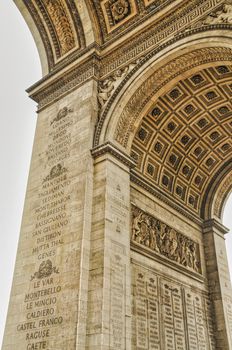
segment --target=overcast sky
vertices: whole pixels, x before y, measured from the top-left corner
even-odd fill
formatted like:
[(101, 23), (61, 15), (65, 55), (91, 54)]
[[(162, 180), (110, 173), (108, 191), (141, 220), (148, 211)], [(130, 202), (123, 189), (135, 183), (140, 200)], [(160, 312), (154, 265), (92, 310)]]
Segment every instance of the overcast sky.
[[(19, 13), (12, 0), (0, 0), (0, 32), (2, 33), (0, 59), (0, 75), (1, 79), (0, 96), (1, 105), (0, 114), (0, 218), (0, 274), (1, 278), (0, 285), (0, 347), (2, 339), (9, 297), (21, 220), (28, 173), (36, 120), (36, 105), (27, 96), (24, 90), (41, 78), (41, 70), (37, 50), (30, 33), (20, 13)], [(224, 224), (232, 229), (232, 195), (227, 204), (224, 217)], [(231, 254), (232, 252), (232, 234), (229, 234), (228, 245)], [(232, 254), (230, 255), (230, 264), (232, 268)]]
[(0, 274), (1, 278), (0, 283), (0, 349), (4, 326), (16, 252), (26, 186), (36, 119), (36, 106), (34, 102), (28, 98), (25, 89), (41, 78), (41, 72), (39, 59), (36, 47), (32, 37), (21, 15), (12, 0), (0, 0), (0, 27), (1, 37), (0, 60), (0, 75), (1, 79), (0, 96), (0, 183)]

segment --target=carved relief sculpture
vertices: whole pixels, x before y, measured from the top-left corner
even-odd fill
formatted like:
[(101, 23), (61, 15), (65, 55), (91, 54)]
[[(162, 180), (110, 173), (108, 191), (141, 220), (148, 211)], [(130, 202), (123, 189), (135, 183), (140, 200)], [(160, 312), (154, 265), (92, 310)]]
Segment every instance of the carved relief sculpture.
[(56, 117), (51, 121), (51, 125), (56, 122), (57, 122), (66, 117), (69, 113), (73, 111), (72, 109), (65, 107), (60, 110), (59, 111)]
[(133, 62), (132, 62), (128, 65), (122, 68), (116, 70), (112, 75), (108, 77), (103, 81), (102, 80), (99, 84), (98, 93), (98, 99), (100, 106), (100, 111), (98, 112), (102, 113), (105, 106), (108, 101), (116, 89), (127, 75), (141, 62), (142, 58), (142, 57)]
[(162, 255), (169, 259), (174, 261), (196, 272), (201, 273), (201, 268), (198, 244), (186, 236), (180, 233), (166, 224), (133, 206), (132, 209), (132, 232), (131, 241), (143, 245), (157, 253)]
[(53, 21), (57, 34), (58, 35), (61, 47), (61, 54), (63, 55), (75, 47), (76, 44), (74, 34), (67, 14), (64, 6), (60, 0), (44, 0), (44, 4), (46, 5), (47, 9), (47, 10)]
[(79, 350), (83, 349), (180, 350), (232, 350), (232, 313), (231, 290), (224, 243), (225, 230), (220, 221), (225, 197), (231, 189), (232, 153), (232, 41), (230, 37), (232, 18), (232, 0), (13, 0), (25, 17), (36, 40), (43, 67), (43, 78), (26, 91), (38, 104), (38, 119), (19, 247), (3, 346), (3, 350)]
[(203, 24), (208, 25), (214, 24), (225, 23), (231, 24), (232, 22), (232, 5), (231, 3), (228, 3), (224, 4), (221, 10), (214, 13), (212, 13), (208, 16), (207, 17), (203, 23)]
[(49, 181), (67, 172), (67, 169), (61, 165), (59, 162), (58, 164), (52, 167), (48, 176), (47, 175), (43, 182)]
[(48, 259), (49, 260), (44, 261), (41, 263), (37, 272), (36, 271), (32, 277), (31, 275), (31, 281), (35, 279), (41, 279), (46, 278), (50, 276), (54, 273), (58, 274), (59, 272), (59, 270), (55, 267), (53, 266), (52, 261)]

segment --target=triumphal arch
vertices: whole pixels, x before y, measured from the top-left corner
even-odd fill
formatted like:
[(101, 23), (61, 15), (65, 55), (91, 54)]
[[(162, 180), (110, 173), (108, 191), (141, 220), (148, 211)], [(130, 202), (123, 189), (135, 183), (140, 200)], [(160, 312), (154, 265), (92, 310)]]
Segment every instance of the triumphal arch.
[(232, 186), (232, 1), (217, 0), (15, 0), (36, 41), (43, 69), (43, 78), (27, 90), (29, 94), (38, 104), (38, 119), (13, 284), (3, 346), (3, 350), (201, 350), (232, 350), (232, 290), (229, 276), (224, 236), (227, 230), (222, 223), (223, 208)]

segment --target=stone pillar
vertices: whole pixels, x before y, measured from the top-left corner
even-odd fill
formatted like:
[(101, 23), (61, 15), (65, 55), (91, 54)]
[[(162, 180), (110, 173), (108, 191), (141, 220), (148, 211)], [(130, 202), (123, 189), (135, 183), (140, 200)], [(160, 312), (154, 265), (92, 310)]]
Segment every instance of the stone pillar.
[(91, 241), (90, 267), (88, 313), (87, 332), (87, 345), (86, 349), (103, 350), (116, 349), (121, 350), (130, 349), (131, 343), (130, 337), (131, 333), (130, 327), (131, 319), (130, 292), (131, 279), (130, 274), (130, 187), (129, 166), (132, 164), (130, 158), (125, 155), (109, 143), (93, 150), (92, 154), (95, 159), (93, 209)]
[(30, 172), (14, 277), (3, 346), (2, 350), (33, 350), (37, 349), (78, 350), (85, 348), (90, 239), (92, 207), (93, 161), (90, 151), (92, 144), (93, 134), (96, 117), (96, 82), (91, 80), (39, 112)]
[(204, 223), (203, 235), (204, 243), (205, 255), (208, 280), (210, 296), (214, 312), (216, 346), (217, 350), (232, 350), (232, 291), (228, 265), (224, 234), (228, 232), (226, 228), (218, 222), (214, 220), (209, 220)]

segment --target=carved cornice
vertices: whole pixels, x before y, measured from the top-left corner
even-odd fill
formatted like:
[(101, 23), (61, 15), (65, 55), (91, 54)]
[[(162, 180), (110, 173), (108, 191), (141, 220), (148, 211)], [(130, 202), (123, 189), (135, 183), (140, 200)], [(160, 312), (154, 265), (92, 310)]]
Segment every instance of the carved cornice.
[(92, 155), (94, 159), (96, 159), (106, 154), (110, 154), (111, 155), (117, 159), (125, 165), (131, 168), (136, 166), (136, 164), (133, 159), (117, 147), (110, 142), (107, 142), (103, 144), (92, 149), (91, 152)]
[[(38, 81), (28, 88), (27, 91), (28, 92), (35, 90), (43, 86), (52, 79), (55, 75), (59, 76), (65, 70), (63, 69), (68, 69), (70, 66), (70, 71), (75, 68), (76, 69), (78, 69), (85, 65), (87, 59), (91, 59), (91, 57), (95, 57), (99, 62), (100, 60), (100, 49), (98, 45), (96, 44), (91, 44), (91, 45), (80, 51), (81, 50), (76, 50), (72, 51), (69, 55), (65, 56), (61, 59), (59, 61), (52, 69), (48, 74), (43, 77)], [(99, 69), (97, 70), (100, 70), (100, 66)], [(40, 101), (35, 101), (38, 102)]]
[(38, 103), (38, 109), (39, 111), (43, 109), (52, 103), (78, 87), (87, 81), (91, 79), (98, 79), (99, 71), (99, 57), (93, 52), (87, 59), (83, 61), (81, 65), (74, 66), (69, 70), (64, 73), (66, 74), (61, 74), (57, 77), (52, 75), (43, 79), (39, 82), (31, 87), (27, 91), (30, 95), (30, 97)]
[(205, 221), (203, 224), (203, 231), (204, 233), (213, 232), (218, 233), (224, 235), (228, 233), (229, 231), (230, 230), (226, 227), (220, 222), (214, 219), (212, 219)]
[(169, 262), (166, 258), (156, 254), (155, 252), (149, 251), (143, 246), (137, 244), (133, 242), (131, 242), (131, 250), (138, 253), (151, 259), (151, 258), (159, 263), (170, 268), (170, 267), (174, 270), (185, 275), (194, 279), (202, 283), (203, 282), (205, 281), (205, 278), (201, 275), (193, 271), (189, 270), (174, 262)]

